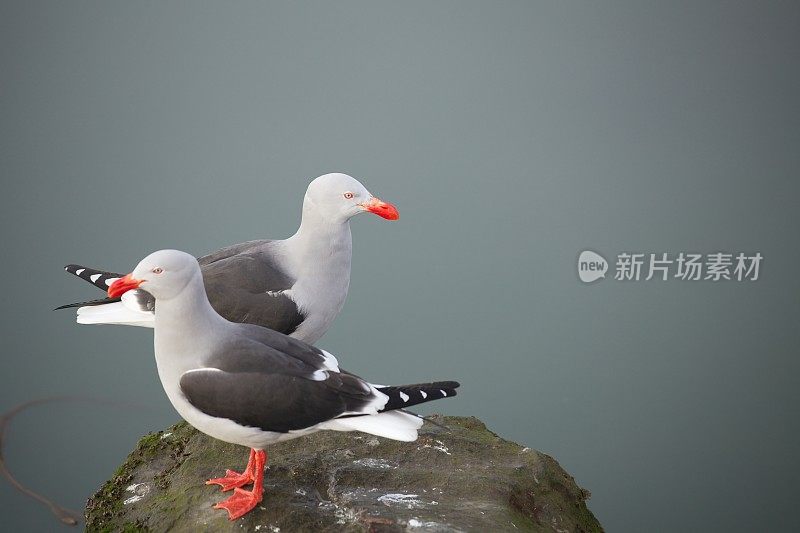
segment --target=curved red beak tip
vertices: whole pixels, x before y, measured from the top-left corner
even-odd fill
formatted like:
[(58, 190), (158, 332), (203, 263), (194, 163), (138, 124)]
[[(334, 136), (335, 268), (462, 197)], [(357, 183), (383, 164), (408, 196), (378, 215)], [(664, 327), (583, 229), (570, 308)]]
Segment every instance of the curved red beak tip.
[(109, 287), (107, 293), (110, 298), (118, 298), (123, 294), (138, 287), (143, 281), (133, 278), (132, 274), (128, 274), (114, 281)]
[(370, 202), (364, 204), (364, 208), (368, 211), (381, 217), (388, 220), (395, 220), (399, 219), (399, 213), (396, 207), (392, 204), (381, 200), (377, 198), (373, 198)]

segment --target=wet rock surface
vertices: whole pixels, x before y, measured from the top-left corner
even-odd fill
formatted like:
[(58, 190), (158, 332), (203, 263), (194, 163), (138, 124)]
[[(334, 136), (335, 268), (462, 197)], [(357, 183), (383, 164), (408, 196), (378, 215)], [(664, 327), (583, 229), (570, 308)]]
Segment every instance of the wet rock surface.
[(204, 484), (206, 479), (223, 475), (226, 468), (242, 471), (247, 461), (248, 449), (209, 438), (182, 422), (166, 430), (146, 436), (109, 481), (87, 502), (86, 531), (248, 531), (271, 532), (313, 531), (382, 532), (529, 531), (590, 532), (603, 530), (584, 502), (590, 496), (551, 457), (496, 436), (479, 419), (435, 416), (433, 420), (447, 429), (426, 422), (416, 443), (403, 443), (359, 433), (322, 432), (268, 447), (269, 466), (266, 471), (264, 501), (253, 511), (237, 521), (228, 521), (226, 512), (212, 509), (212, 505), (232, 494)]

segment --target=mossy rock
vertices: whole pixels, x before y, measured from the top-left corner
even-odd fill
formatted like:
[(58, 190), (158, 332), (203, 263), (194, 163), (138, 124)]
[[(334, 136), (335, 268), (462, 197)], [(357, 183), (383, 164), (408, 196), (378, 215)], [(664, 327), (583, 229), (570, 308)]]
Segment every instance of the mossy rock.
[(476, 418), (434, 416), (432, 420), (448, 429), (427, 423), (414, 443), (403, 443), (359, 433), (321, 432), (268, 447), (269, 465), (266, 472), (264, 502), (252, 512), (237, 521), (228, 521), (226, 511), (212, 509), (213, 504), (229, 495), (203, 481), (222, 475), (225, 469), (243, 470), (249, 450), (209, 438), (182, 422), (165, 431), (145, 436), (112, 478), (87, 502), (86, 531), (155, 531), (199, 532), (242, 531), (283, 532), (306, 531), (386, 532), (525, 531), (595, 532), (603, 530), (585, 504), (590, 493), (580, 488), (552, 457), (498, 437)]

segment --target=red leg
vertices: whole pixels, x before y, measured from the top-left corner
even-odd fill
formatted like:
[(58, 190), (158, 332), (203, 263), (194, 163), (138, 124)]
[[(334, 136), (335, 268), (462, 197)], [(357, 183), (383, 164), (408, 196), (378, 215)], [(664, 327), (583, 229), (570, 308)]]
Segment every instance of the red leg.
[(220, 485), (222, 491), (226, 491), (252, 483), (254, 481), (255, 467), (255, 457), (256, 451), (251, 449), (248, 463), (245, 469), (241, 474), (231, 470), (226, 470), (226, 474), (224, 477), (209, 479), (206, 483), (207, 485), (216, 484)]
[(224, 501), (218, 503), (213, 507), (216, 509), (224, 509), (228, 511), (230, 520), (235, 520), (245, 515), (261, 502), (263, 495), (263, 484), (264, 470), (267, 460), (267, 455), (265, 451), (261, 450), (253, 450), (254, 458), (254, 474), (253, 487), (252, 491), (247, 491), (240, 488), (235, 488), (233, 495)]

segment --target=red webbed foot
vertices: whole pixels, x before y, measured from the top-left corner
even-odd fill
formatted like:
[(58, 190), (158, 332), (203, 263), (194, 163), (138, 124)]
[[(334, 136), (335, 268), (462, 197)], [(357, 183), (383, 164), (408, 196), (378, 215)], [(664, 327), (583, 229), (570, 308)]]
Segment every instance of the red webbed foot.
[(256, 507), (262, 499), (262, 494), (256, 494), (255, 491), (247, 491), (240, 488), (236, 488), (233, 495), (227, 499), (214, 505), (214, 509), (224, 509), (228, 511), (230, 520), (235, 520), (243, 516)]
[(244, 471), (240, 473), (228, 469), (224, 477), (210, 479), (206, 481), (207, 485), (215, 484), (220, 485), (222, 491), (227, 491), (236, 488), (255, 482), (256, 455), (256, 451), (251, 449), (247, 465)]
[(222, 491), (228, 491), (248, 484), (253, 483), (254, 479), (251, 473), (247, 471), (240, 473), (230, 470), (226, 470), (226, 475), (223, 477), (210, 479), (206, 481), (207, 485), (215, 484), (220, 485)]
[[(229, 498), (214, 505), (214, 509), (224, 509), (228, 511), (230, 520), (235, 520), (245, 515), (261, 502), (263, 495), (263, 483), (264, 469), (267, 458), (266, 453), (262, 450), (251, 450), (247, 468), (242, 474), (230, 470), (226, 470), (226, 477), (214, 479), (205, 482), (209, 484), (220, 484), (223, 490), (234, 489), (234, 493)], [(253, 491), (242, 490), (240, 486), (253, 482)]]

